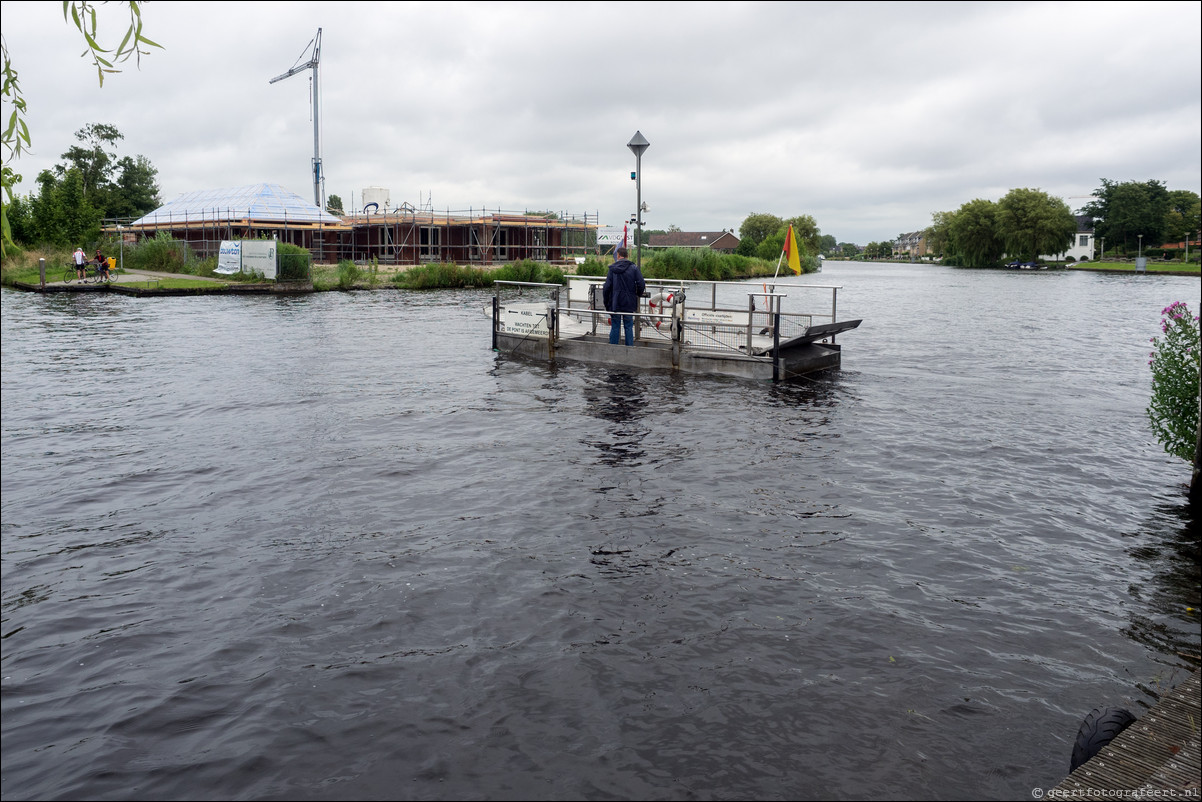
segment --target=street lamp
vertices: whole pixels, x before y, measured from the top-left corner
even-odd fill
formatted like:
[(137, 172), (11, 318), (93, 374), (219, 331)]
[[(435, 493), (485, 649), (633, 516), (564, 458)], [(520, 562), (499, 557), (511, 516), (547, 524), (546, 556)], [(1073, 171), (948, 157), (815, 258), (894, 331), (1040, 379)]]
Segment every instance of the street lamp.
[(648, 148), (650, 144), (639, 130), (626, 145), (636, 155), (636, 170), (633, 176), (636, 180), (636, 264), (641, 270), (641, 238), (642, 212), (645, 211), (641, 199), (641, 155)]
[(1142, 258), (1142, 239), (1143, 235), (1139, 233), (1138, 238), (1138, 243), (1137, 258)]

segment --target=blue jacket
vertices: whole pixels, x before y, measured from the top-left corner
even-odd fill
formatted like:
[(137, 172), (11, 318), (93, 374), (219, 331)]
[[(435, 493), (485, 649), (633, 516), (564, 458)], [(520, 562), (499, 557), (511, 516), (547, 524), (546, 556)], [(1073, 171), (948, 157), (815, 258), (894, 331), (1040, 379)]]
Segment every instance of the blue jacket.
[(613, 263), (609, 268), (603, 287), (603, 300), (606, 311), (621, 313), (632, 313), (638, 310), (639, 299), (645, 291), (645, 281), (638, 267), (626, 258)]

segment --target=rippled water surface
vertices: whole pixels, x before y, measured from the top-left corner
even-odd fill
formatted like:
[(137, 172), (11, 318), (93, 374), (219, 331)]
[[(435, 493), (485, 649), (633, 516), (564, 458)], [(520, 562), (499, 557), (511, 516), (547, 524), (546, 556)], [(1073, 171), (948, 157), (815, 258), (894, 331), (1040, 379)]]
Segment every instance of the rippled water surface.
[(1187, 673), (1198, 649), (1198, 529), (1183, 505), (1189, 465), (1164, 455), (1146, 425), (1149, 338), (1158, 332), (1160, 310), (1176, 299), (1197, 306), (1198, 279), (833, 263), (806, 282), (838, 285), (841, 317), (863, 317), (862, 328), (842, 336), (843, 370), (788, 385), (519, 361), (491, 351), (480, 291), (333, 293), (284, 298), (133, 298), (2, 292), (3, 799), (1017, 799), (1064, 779), (1077, 726), (1092, 707), (1113, 704), (1141, 713)]

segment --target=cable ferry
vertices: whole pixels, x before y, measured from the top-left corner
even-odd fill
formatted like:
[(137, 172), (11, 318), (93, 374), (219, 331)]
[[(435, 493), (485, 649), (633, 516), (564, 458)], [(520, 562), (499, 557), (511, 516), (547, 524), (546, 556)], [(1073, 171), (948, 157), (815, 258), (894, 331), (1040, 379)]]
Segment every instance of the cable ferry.
[(609, 344), (610, 318), (601, 301), (603, 277), (568, 275), (566, 285), (508, 281), (495, 281), (492, 305), (482, 310), (491, 323), (492, 348), (497, 352), (540, 359), (584, 361), (612, 365), (779, 381), (841, 366), (841, 348), (835, 336), (858, 327), (862, 320), (837, 320), (837, 287), (799, 284), (737, 282), (645, 280), (647, 289), (635, 314), (635, 339), (632, 346)]

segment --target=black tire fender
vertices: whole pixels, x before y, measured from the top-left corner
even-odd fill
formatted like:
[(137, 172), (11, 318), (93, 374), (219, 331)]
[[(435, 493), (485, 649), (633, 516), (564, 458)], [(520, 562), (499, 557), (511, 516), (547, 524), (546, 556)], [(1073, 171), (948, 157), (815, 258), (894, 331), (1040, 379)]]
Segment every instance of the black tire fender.
[(1077, 734), (1070, 764), (1070, 773), (1093, 757), (1136, 720), (1130, 712), (1122, 708), (1108, 707), (1094, 709), (1084, 719)]

